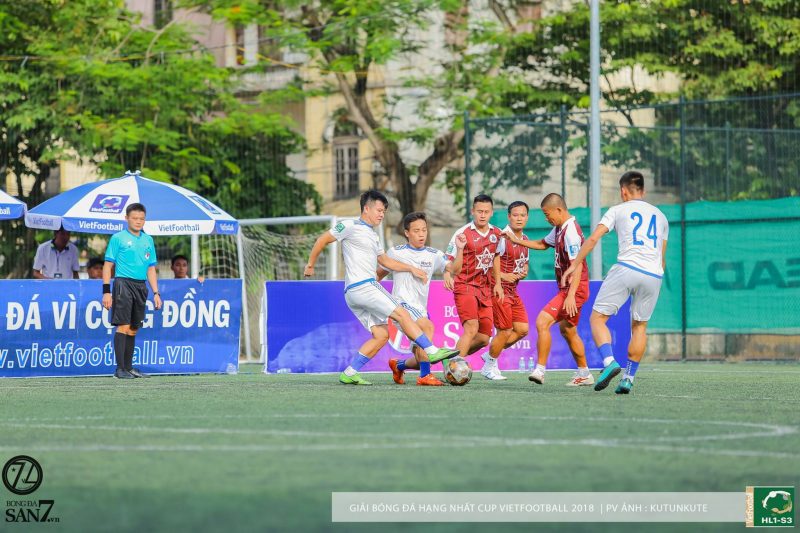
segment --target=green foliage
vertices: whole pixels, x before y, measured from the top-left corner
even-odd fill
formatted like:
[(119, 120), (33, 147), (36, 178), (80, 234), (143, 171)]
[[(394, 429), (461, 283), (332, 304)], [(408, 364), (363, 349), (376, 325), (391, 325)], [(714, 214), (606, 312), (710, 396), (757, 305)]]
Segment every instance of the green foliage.
[[(0, 47), (4, 55), (0, 68), (0, 173), (16, 175), (18, 189), (27, 192), (22, 198), (32, 207), (45, 199), (44, 183), (59, 160), (76, 159), (96, 165), (105, 177), (118, 177), (127, 169), (140, 169), (148, 177), (178, 183), (204, 194), (238, 217), (296, 215), (319, 210), (320, 199), (314, 188), (293, 178), (284, 163), (285, 155), (302, 147), (302, 140), (289, 129), (289, 125), (277, 115), (245, 105), (235, 98), (235, 81), (230, 70), (217, 67), (211, 54), (198, 48), (191, 26), (175, 21), (158, 30), (141, 24), (139, 16), (126, 10), (124, 0), (21, 0), (0, 4)], [(4, 238), (3, 256), (8, 257), (15, 244)], [(20, 266), (30, 262), (22, 257), (14, 275), (25, 275)], [(16, 232), (17, 236), (30, 243), (34, 237)]]
[[(797, 92), (799, 75), (796, 51), (800, 48), (800, 3), (787, 0), (735, 2), (706, 0), (620, 0), (601, 2), (602, 106), (610, 111), (602, 115), (602, 164), (619, 168), (641, 167), (650, 170), (659, 186), (678, 187), (683, 172), (688, 200), (762, 198), (796, 194), (800, 185), (795, 154), (797, 115), (795, 99), (782, 97), (724, 102), (687, 103), (683, 109), (686, 125), (683, 157), (681, 161), (680, 105), (662, 106), (664, 100), (675, 100), (679, 91), (687, 100)], [(568, 9), (537, 21), (532, 32), (510, 35), (504, 67), (508, 72), (523, 72), (528, 80), (535, 80), (528, 89), (521, 84), (495, 84), (484, 105), (503, 100), (518, 114), (548, 112), (552, 114), (518, 117), (520, 125), (536, 124), (537, 134), (512, 129), (504, 122), (498, 123), (510, 133), (495, 145), (474, 145), (476, 171), (487, 183), (517, 183), (520, 168), (537, 175), (550, 169), (563, 154), (553, 149), (561, 133), (548, 124), (563, 121), (556, 113), (563, 104), (569, 112), (563, 126), (586, 124), (589, 117), (578, 110), (588, 107), (589, 65), (589, 9), (585, 2), (573, 2)], [(588, 174), (585, 131), (571, 132), (566, 154), (578, 160), (575, 177), (585, 180)], [(669, 75), (675, 79), (677, 92), (654, 92), (651, 85), (632, 83), (632, 69), (659, 79)], [(476, 33), (489, 47), (500, 41), (493, 33)], [(632, 106), (655, 106), (647, 112), (631, 112)], [(506, 149), (520, 143), (527, 145), (528, 151)]]

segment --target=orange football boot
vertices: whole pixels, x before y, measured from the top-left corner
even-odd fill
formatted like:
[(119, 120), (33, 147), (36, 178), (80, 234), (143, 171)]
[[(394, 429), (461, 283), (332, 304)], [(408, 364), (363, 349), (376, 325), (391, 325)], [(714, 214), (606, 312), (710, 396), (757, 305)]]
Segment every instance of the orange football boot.
[(400, 385), (404, 384), (404, 371), (397, 368), (399, 360), (395, 358), (389, 359), (389, 366), (392, 372), (392, 376), (395, 383)]
[(442, 386), (445, 384), (435, 377), (432, 372), (424, 377), (419, 377), (417, 380), (417, 386)]

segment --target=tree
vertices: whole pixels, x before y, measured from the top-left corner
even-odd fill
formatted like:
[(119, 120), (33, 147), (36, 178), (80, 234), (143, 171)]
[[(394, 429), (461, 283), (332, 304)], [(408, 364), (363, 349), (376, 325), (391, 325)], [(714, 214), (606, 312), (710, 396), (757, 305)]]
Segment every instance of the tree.
[[(687, 199), (763, 198), (799, 194), (798, 163), (791, 155), (799, 116), (795, 98), (774, 96), (799, 91), (800, 4), (791, 0), (619, 0), (601, 2), (602, 105), (625, 119), (626, 125), (607, 121), (602, 128), (602, 163), (621, 167), (649, 165), (659, 185), (678, 186), (682, 172), (687, 183)], [(516, 102), (521, 114), (542, 111), (556, 112), (560, 103), (571, 109), (588, 107), (589, 65), (589, 10), (586, 2), (573, 2), (563, 11), (534, 22), (532, 32), (513, 34), (505, 68), (526, 71), (539, 90), (530, 92)], [(549, 161), (536, 161), (535, 156), (558, 144), (558, 132), (540, 126), (536, 131), (543, 139), (538, 150), (520, 151), (515, 160), (503, 164), (546, 173)], [(635, 80), (634, 70), (656, 77), (669, 75), (678, 79), (677, 91), (659, 93)], [(566, 146), (580, 155), (577, 177), (585, 179), (588, 172), (584, 134)], [(643, 124), (636, 122), (632, 107), (655, 105), (655, 129), (652, 116)], [(738, 97), (752, 98), (725, 102), (690, 102), (684, 105), (666, 105), (665, 101), (675, 101), (680, 95), (687, 101)], [(497, 153), (506, 147), (497, 145), (491, 156), (480, 160), (501, 173), (503, 161)], [(684, 167), (681, 166), (679, 128), (684, 122)], [(513, 135), (504, 141), (507, 146), (525, 140)], [(538, 117), (538, 122), (557, 121), (557, 116)], [(586, 122), (586, 116), (578, 116), (577, 122)], [(773, 95), (762, 99), (752, 99), (760, 95)]]
[[(475, 12), (478, 3), (465, 0), (396, 0), (384, 3), (365, 0), (188, 0), (191, 5), (210, 11), (217, 19), (239, 26), (257, 23), (274, 46), (304, 52), (309, 58), (305, 88), (317, 90), (327, 82), (346, 99), (346, 118), (364, 132), (387, 176), (389, 192), (396, 196), (404, 213), (424, 208), (430, 186), (441, 171), (447, 169), (445, 183), (455, 194), (463, 194), (463, 174), (447, 166), (458, 163), (463, 151), (463, 115), (486, 117), (525, 115), (517, 131), (510, 124), (487, 133), (500, 139), (496, 144), (475, 147), (488, 189), (543, 182), (564, 141), (561, 129), (550, 126), (562, 105), (569, 111), (588, 109), (589, 61), (589, 2), (566, 2), (564, 10), (538, 19), (538, 0), (488, 0), (486, 11)], [(603, 105), (617, 109), (628, 123), (627, 128), (606, 126), (603, 149), (604, 162), (626, 166), (652, 155), (665, 175), (674, 175), (674, 150), (656, 146), (658, 134), (640, 131), (629, 108), (676, 98), (675, 93), (661, 93), (630, 82), (632, 69), (642, 69), (654, 77), (674, 73), (680, 80), (683, 95), (693, 98), (789, 89), (796, 80), (797, 15), (800, 5), (790, 0), (618, 0), (602, 2)], [(400, 84), (422, 93), (413, 112), (404, 107), (402, 113), (418, 116), (416, 126), (397, 120), (400, 97), (388, 93), (378, 104), (368, 97), (377, 73), (405, 59), (415, 67), (401, 75)], [(586, 179), (585, 131), (580, 120), (570, 123), (571, 137), (566, 144), (567, 150), (580, 157), (579, 177)], [(422, 36), (440, 14), (444, 14), (445, 49), (430, 49)], [(417, 162), (409, 160), (406, 146), (425, 147), (427, 155)], [(671, 121), (675, 115), (667, 112), (658, 118)], [(709, 168), (702, 161), (686, 168)]]
[[(513, 89), (526, 91), (520, 78), (508, 73), (500, 77), (508, 40), (502, 33), (509, 30), (521, 6), (536, 2), (517, 2), (507, 6), (490, 1), (495, 22), (471, 21), (469, 2), (456, 0), (397, 0), (389, 2), (366, 0), (320, 0), (309, 2), (294, 0), (194, 0), (188, 4), (210, 11), (216, 18), (237, 26), (258, 24), (275, 45), (307, 54), (314, 76), (305, 80), (307, 89), (316, 89), (327, 80), (346, 100), (346, 119), (359, 128), (370, 142), (378, 160), (386, 173), (390, 191), (398, 200), (403, 213), (424, 209), (428, 192), (438, 174), (463, 154), (463, 115), (465, 111), (475, 113), (508, 114), (513, 110), (508, 101), (493, 96), (493, 90), (502, 85), (501, 94), (506, 95)], [(432, 24), (433, 17), (442, 12), (446, 13), (447, 46), (440, 57), (426, 58), (431, 68), (408, 73), (399, 80), (403, 86), (427, 91), (414, 112), (420, 119), (416, 125), (397, 128), (394, 111), (398, 98), (388, 94), (378, 103), (367, 97), (378, 68), (400, 60), (423, 60), (416, 53), (426, 45), (419, 36)], [(402, 147), (411, 145), (422, 146), (428, 155), (417, 165), (409, 161)], [(494, 36), (482, 40), (483, 50), (473, 49), (473, 34)]]
[[(292, 178), (283, 158), (302, 143), (278, 114), (249, 113), (247, 107), (235, 98), (235, 87), (230, 70), (216, 67), (210, 53), (199, 48), (190, 28), (174, 21), (158, 29), (141, 25), (138, 16), (126, 10), (124, 0), (21, 0), (0, 5), (0, 47), (5, 53), (0, 65), (0, 131), (3, 141), (0, 156), (0, 175), (14, 174), (22, 199), (32, 207), (45, 199), (44, 184), (59, 160), (76, 158), (97, 166), (103, 176), (118, 177), (127, 169), (140, 169), (148, 177), (185, 185), (211, 197), (235, 215), (251, 215), (260, 204), (254, 192), (283, 190), (292, 192), (272, 203), (276, 213), (306, 214), (307, 209), (318, 211), (321, 199), (313, 188)], [(33, 249), (33, 233), (11, 230), (12, 238), (3, 238), (3, 257), (17, 259), (11, 275), (24, 276), (30, 265), (30, 257), (11, 253), (16, 248)], [(270, 211), (258, 211), (259, 216), (270, 215)]]

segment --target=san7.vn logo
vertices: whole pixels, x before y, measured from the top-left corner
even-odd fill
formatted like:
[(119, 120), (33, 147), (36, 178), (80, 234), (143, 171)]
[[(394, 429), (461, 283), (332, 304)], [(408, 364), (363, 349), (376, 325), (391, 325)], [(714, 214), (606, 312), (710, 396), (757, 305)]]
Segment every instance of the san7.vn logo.
[(5, 522), (29, 523), (30, 522), (46, 522), (57, 523), (61, 521), (58, 517), (49, 517), (50, 513), (54, 505), (54, 500), (39, 500), (37, 501), (7, 501), (7, 507), (6, 511)]

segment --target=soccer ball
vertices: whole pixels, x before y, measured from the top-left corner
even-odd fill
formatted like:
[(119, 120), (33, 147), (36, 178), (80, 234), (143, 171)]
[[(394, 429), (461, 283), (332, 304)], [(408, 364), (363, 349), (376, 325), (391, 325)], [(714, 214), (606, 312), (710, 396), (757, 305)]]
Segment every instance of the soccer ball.
[(466, 384), (470, 381), (472, 374), (472, 369), (467, 361), (463, 357), (456, 356), (446, 361), (444, 368), (444, 374), (446, 379), (451, 385), (458, 386), (462, 386)]

